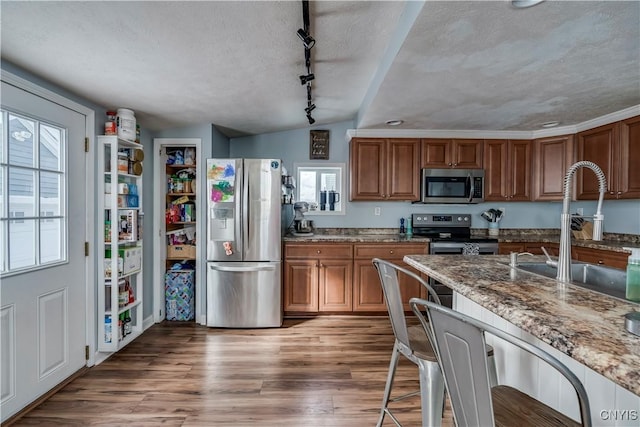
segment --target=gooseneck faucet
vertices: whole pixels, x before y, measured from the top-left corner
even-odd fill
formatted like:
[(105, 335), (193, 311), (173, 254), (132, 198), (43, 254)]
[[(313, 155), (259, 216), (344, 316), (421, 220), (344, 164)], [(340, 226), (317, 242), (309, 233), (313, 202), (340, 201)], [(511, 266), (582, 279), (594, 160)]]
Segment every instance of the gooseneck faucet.
[(596, 175), (599, 182), (599, 197), (596, 212), (594, 216), (593, 236), (592, 239), (596, 241), (602, 240), (603, 230), (603, 221), (604, 217), (601, 211), (604, 195), (606, 188), (606, 178), (601, 168), (594, 163), (589, 161), (579, 161), (569, 167), (565, 176), (563, 206), (561, 217), (561, 229), (557, 273), (556, 280), (563, 282), (571, 282), (572, 278), (571, 269), (571, 224), (570, 203), (572, 183), (572, 177), (579, 168), (585, 167), (591, 169)]

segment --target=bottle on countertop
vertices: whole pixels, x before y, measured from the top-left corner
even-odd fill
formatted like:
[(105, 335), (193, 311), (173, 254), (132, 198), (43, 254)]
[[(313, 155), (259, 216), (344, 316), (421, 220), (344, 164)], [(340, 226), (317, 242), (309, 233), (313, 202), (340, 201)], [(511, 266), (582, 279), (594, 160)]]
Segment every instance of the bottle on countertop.
[(640, 248), (633, 248), (628, 247), (623, 248), (632, 252), (628, 259), (626, 285), (626, 299), (631, 301), (640, 302)]
[(400, 236), (404, 237), (405, 235), (405, 220), (406, 219), (402, 218), (400, 220), (400, 227), (399, 232)]
[(407, 225), (406, 228), (406, 236), (407, 238), (411, 238), (413, 233), (412, 226), (411, 217), (408, 217), (406, 220)]

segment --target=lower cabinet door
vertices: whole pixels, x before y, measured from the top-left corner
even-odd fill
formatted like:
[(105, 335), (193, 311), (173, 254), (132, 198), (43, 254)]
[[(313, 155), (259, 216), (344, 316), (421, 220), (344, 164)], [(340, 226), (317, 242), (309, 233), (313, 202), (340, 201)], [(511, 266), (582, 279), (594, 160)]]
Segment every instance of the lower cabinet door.
[(319, 312), (352, 312), (352, 260), (325, 260), (321, 259), (319, 262)]
[(353, 302), (353, 312), (369, 311), (374, 312), (387, 311), (382, 288), (377, 271), (370, 260), (354, 260), (354, 267)]
[(312, 260), (299, 260), (285, 261), (284, 266), (284, 312), (308, 312), (317, 313), (319, 305), (318, 296), (318, 261), (314, 259)]

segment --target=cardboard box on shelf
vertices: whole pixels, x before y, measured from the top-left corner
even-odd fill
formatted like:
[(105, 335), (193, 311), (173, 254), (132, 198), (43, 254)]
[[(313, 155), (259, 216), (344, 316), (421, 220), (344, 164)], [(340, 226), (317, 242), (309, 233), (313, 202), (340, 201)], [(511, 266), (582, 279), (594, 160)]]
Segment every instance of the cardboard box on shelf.
[(167, 258), (188, 259), (195, 259), (196, 255), (196, 246), (192, 245), (167, 245)]

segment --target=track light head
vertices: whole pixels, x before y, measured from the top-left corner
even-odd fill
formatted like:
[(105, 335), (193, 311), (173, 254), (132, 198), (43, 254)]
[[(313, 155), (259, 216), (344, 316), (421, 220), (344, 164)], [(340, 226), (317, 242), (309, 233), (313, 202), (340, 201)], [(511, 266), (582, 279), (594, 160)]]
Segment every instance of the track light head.
[(307, 118), (309, 122), (310, 126), (311, 125), (315, 123), (315, 121), (311, 116), (310, 114), (307, 114)]
[(310, 73), (306, 75), (300, 75), (299, 77), (302, 85), (304, 85), (311, 81), (315, 79), (315, 77), (313, 73)]
[(310, 105), (306, 108), (305, 109), (305, 113), (306, 111), (307, 115), (311, 115), (310, 114), (316, 107), (316, 105), (314, 104), (308, 104)]
[(305, 48), (310, 49), (315, 45), (315, 39), (308, 34), (304, 29), (300, 28), (297, 32), (298, 37), (301, 39), (305, 47)]

